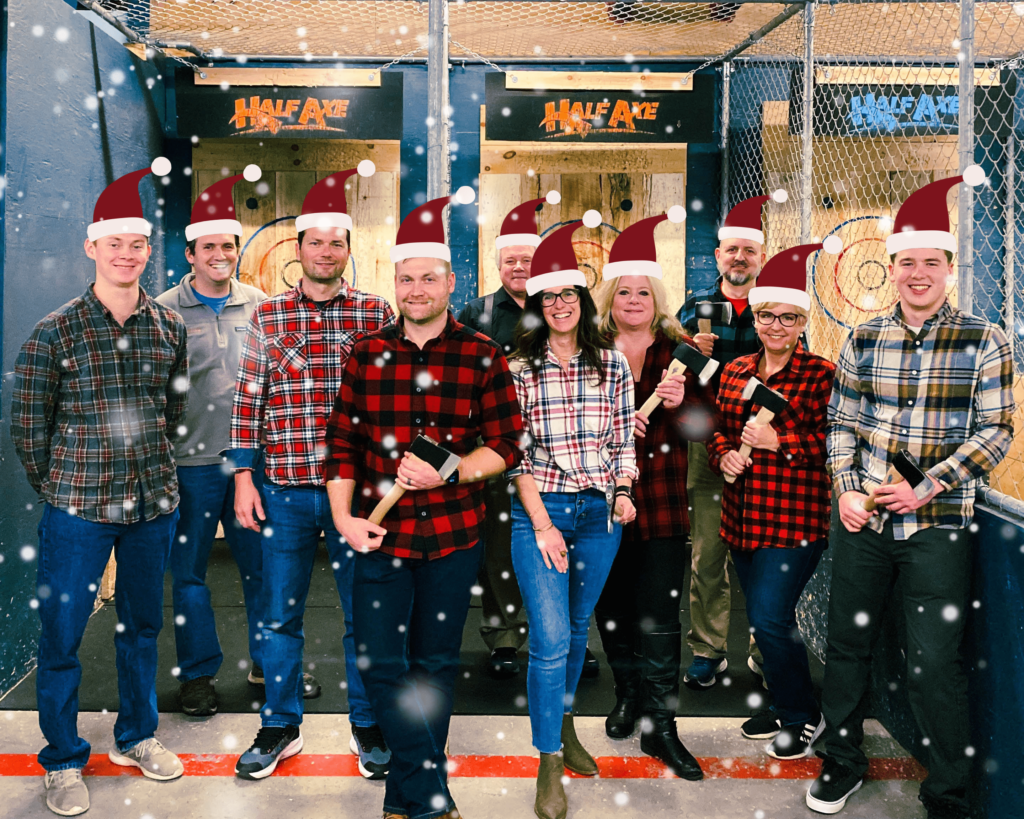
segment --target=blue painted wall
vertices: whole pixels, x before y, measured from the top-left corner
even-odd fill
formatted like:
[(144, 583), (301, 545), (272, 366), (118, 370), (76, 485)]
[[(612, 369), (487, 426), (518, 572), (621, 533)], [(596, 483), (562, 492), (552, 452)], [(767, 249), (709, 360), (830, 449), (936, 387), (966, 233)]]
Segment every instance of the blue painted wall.
[[(94, 277), (92, 264), (84, 255), (83, 244), (95, 201), (106, 185), (120, 175), (148, 165), (161, 152), (164, 99), (157, 65), (138, 62), (129, 52), (93, 27), (61, 0), (9, 0), (6, 11), (3, 88), (5, 143), (3, 156), (6, 185), (1, 202), (4, 222), (2, 311), (2, 402), (0, 408), (0, 629), (0, 696), (33, 664), (39, 620), (30, 606), (36, 585), (36, 527), (41, 510), (13, 450), (8, 429), (14, 364), (19, 348), (37, 321), (50, 311), (82, 293)], [(164, 260), (162, 236), (153, 236), (154, 253), (142, 285), (152, 292), (162, 291)], [(159, 192), (149, 180), (141, 185), (145, 212), (154, 221)]]

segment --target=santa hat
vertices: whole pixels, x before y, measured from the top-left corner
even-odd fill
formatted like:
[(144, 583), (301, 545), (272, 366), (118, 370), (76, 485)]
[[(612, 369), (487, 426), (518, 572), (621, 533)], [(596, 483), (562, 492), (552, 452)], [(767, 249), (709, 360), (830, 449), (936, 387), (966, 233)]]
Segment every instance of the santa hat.
[(192, 209), (191, 222), (185, 229), (186, 240), (190, 242), (204, 236), (219, 234), (232, 234), (241, 237), (243, 232), (241, 224), (236, 218), (233, 200), (233, 189), (235, 184), (242, 179), (251, 182), (257, 182), (261, 177), (261, 170), (255, 163), (246, 166), (242, 174), (233, 175), (216, 182), (200, 194)]
[(152, 224), (144, 218), (138, 186), (141, 179), (150, 173), (163, 177), (171, 172), (171, 162), (166, 157), (156, 157), (149, 168), (135, 171), (122, 176), (106, 187), (98, 199), (94, 208), (93, 221), (87, 228), (88, 239), (94, 242), (102, 237), (120, 234), (139, 234), (149, 237), (152, 232)]
[(663, 279), (662, 267), (657, 260), (655, 243), (653, 234), (656, 227), (665, 220), (678, 224), (684, 222), (686, 215), (685, 210), (682, 206), (676, 205), (670, 208), (666, 214), (643, 219), (624, 229), (615, 240), (610, 251), (609, 258), (603, 269), (603, 279), (607, 281), (623, 275), (637, 275)]
[(552, 190), (543, 198), (529, 200), (512, 209), (502, 222), (500, 232), (495, 241), (495, 248), (499, 250), (511, 246), (520, 246), (525, 245), (536, 247), (542, 242), (538, 234), (537, 211), (539, 207), (545, 203), (555, 205), (561, 201), (560, 192)]
[(399, 227), (396, 238), (396, 243), (389, 252), (392, 263), (419, 257), (440, 259), (451, 262), (451, 251), (445, 240), (443, 218), (443, 209), (454, 200), (460, 204), (471, 204), (475, 199), (475, 191), (468, 185), (459, 188), (454, 197), (446, 196), (427, 201), (407, 215)]
[(538, 247), (532, 259), (530, 276), (526, 284), (527, 294), (532, 296), (547, 288), (562, 286), (587, 286), (586, 277), (580, 269), (572, 244), (572, 234), (582, 225), (592, 228), (599, 226), (603, 219), (597, 210), (588, 210), (581, 221), (576, 221), (559, 228), (544, 238)]
[(770, 196), (758, 196), (741, 201), (731, 209), (718, 233), (719, 240), (734, 239), (744, 239), (751, 240), (763, 245), (765, 241), (765, 236), (762, 230), (762, 206), (770, 200), (780, 203), (788, 201), (788, 193), (783, 189), (778, 189)]
[(752, 305), (775, 302), (797, 306), (810, 311), (810, 299), (806, 289), (806, 261), (811, 254), (824, 249), (827, 253), (838, 254), (843, 250), (842, 240), (836, 234), (826, 238), (824, 242), (794, 246), (778, 253), (766, 263), (757, 279), (756, 286), (749, 291), (748, 302)]
[(961, 181), (975, 188), (986, 180), (985, 173), (979, 165), (971, 165), (960, 175), (932, 182), (912, 193), (899, 209), (891, 235), (886, 240), (886, 250), (891, 256), (902, 250), (931, 248), (957, 252), (957, 239), (950, 231), (947, 198), (948, 191)]
[(369, 159), (360, 162), (357, 167), (334, 173), (317, 182), (309, 191), (304, 200), (301, 214), (296, 219), (296, 229), (298, 233), (313, 228), (336, 228), (351, 230), (354, 224), (347, 211), (345, 184), (349, 177), (357, 173), (364, 178), (372, 176), (375, 172), (375, 164)]

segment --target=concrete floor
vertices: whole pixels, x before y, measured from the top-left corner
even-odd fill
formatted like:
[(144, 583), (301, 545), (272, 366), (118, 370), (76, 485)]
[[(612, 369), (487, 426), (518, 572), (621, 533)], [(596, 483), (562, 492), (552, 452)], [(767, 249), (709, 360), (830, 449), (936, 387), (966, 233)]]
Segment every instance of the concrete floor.
[[(263, 782), (246, 782), (230, 776), (230, 765), (256, 734), (259, 719), (253, 715), (219, 715), (210, 719), (191, 719), (178, 714), (162, 714), (159, 739), (178, 754), (202, 755), (191, 764), (208, 766), (205, 774), (191, 773), (172, 783), (159, 783), (131, 775), (114, 775), (101, 763), (112, 743), (113, 714), (81, 714), (80, 733), (91, 742), (100, 775), (87, 777), (92, 801), (91, 816), (131, 819), (181, 819), (197, 817), (216, 819), (278, 819), (320, 817), (380, 817), (384, 785), (350, 775), (351, 765), (334, 766), (339, 775), (315, 776), (285, 762), (278, 773)], [(740, 719), (680, 718), (679, 735), (696, 756), (764, 766), (759, 779), (724, 777), (696, 783), (664, 778), (571, 779), (567, 787), (571, 818), (613, 816), (625, 819), (676, 819), (683, 813), (708, 819), (787, 819), (817, 816), (805, 807), (803, 797), (810, 780), (805, 762), (767, 766), (762, 743), (744, 740), (739, 733)], [(469, 819), (528, 819), (533, 816), (534, 779), (523, 769), (525, 757), (534, 758), (527, 717), (457, 716), (453, 721), (449, 751), (454, 757), (476, 757), (476, 765), (466, 762), (463, 774), (453, 773), (451, 789), (462, 814)], [(0, 815), (17, 819), (54, 816), (45, 807), (41, 775), (4, 775), (27, 767), (43, 743), (34, 711), (10, 711), (0, 714), (0, 733), (4, 738), (0, 767)], [(918, 782), (891, 779), (867, 782), (841, 815), (854, 819), (923, 819), (925, 814), (917, 799)], [(303, 727), (305, 757), (344, 762), (349, 733), (346, 715), (308, 715)], [(640, 757), (638, 737), (615, 743), (604, 735), (601, 718), (577, 718), (577, 730), (582, 742), (598, 760)], [(876, 723), (869, 723), (865, 748), (869, 755), (904, 763), (908, 754)], [(478, 757), (508, 757), (514, 776), (483, 776)]]

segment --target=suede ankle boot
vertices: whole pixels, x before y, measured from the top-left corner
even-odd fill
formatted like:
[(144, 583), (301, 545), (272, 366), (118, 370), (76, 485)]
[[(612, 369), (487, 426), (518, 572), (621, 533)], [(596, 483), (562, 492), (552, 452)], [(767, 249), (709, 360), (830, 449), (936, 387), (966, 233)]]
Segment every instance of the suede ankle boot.
[(540, 762), (537, 779), (535, 806), (535, 813), (539, 819), (565, 819), (568, 806), (562, 780), (565, 770), (562, 752), (552, 754), (540, 753)]
[(562, 723), (561, 738), (563, 745), (564, 765), (572, 772), (585, 776), (595, 776), (598, 772), (598, 767), (592, 756), (584, 749), (576, 736), (572, 714), (564, 714)]

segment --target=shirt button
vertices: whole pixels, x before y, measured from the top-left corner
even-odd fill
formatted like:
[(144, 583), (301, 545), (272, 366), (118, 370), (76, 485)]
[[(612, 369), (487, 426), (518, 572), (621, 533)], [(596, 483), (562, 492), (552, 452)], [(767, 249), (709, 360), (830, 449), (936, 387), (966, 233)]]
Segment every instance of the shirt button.
[(416, 387), (415, 392), (417, 393), (421, 393), (422, 391), (423, 390), (419, 387)]
[(908, 400), (908, 406), (910, 406), (914, 404), (913, 400)]
[(916, 375), (918, 374), (918, 371), (916, 369), (911, 371), (911, 374)]
[(917, 346), (921, 346), (921, 341), (916, 341), (915, 344)]
[(427, 516), (427, 512), (425, 511), (421, 511), (421, 517), (425, 517)]
[(421, 418), (416, 418), (415, 421), (416, 424), (422, 424), (422, 422)]

